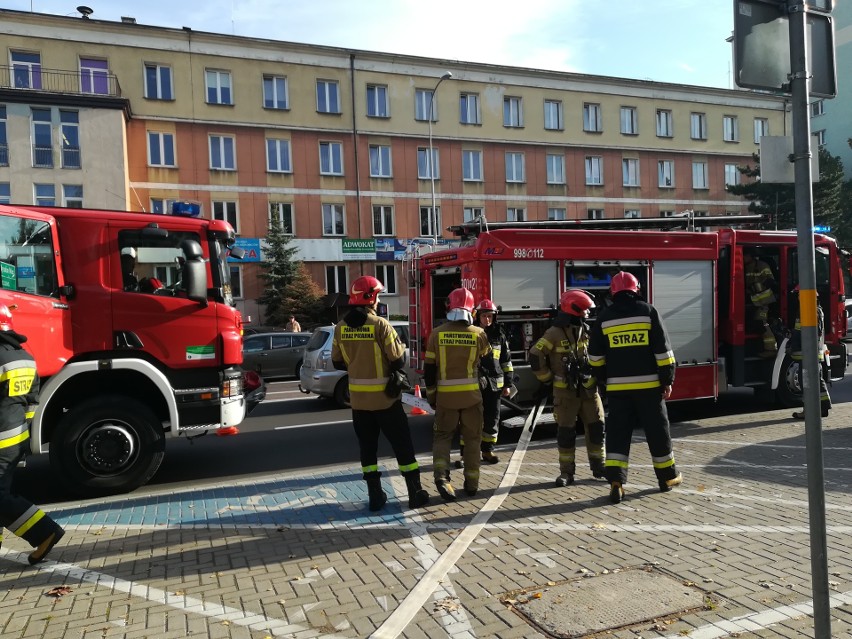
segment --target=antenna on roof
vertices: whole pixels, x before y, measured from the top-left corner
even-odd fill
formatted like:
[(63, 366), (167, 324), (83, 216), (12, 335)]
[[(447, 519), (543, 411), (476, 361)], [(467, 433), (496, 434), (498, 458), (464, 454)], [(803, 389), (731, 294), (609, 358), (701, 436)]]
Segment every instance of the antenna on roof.
[(91, 14), (93, 13), (93, 9), (89, 7), (84, 5), (76, 6), (76, 10), (81, 14), (82, 19), (88, 19)]

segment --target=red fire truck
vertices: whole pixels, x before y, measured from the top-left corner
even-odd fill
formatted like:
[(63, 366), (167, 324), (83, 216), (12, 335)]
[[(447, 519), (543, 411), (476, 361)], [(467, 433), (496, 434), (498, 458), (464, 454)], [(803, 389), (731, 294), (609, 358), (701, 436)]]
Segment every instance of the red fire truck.
[[(610, 277), (619, 270), (629, 271), (639, 279), (644, 296), (660, 311), (669, 332), (678, 366), (672, 400), (715, 398), (729, 387), (752, 387), (764, 398), (789, 406), (801, 403), (796, 363), (781, 348), (774, 360), (761, 357), (762, 334), (748, 334), (750, 308), (743, 277), (743, 249), (748, 246), (772, 269), (778, 290), (773, 312), (783, 326), (793, 327), (796, 316), (794, 288), (798, 281), (797, 240), (796, 233), (729, 228), (714, 230), (673, 230), (679, 226), (697, 223), (708, 226), (754, 224), (761, 217), (748, 215), (710, 218), (508, 223), (468, 223), (451, 229), (460, 238), (454, 246), (419, 245), (411, 248), (404, 261), (408, 280), (412, 369), (422, 369), (423, 347), (432, 328), (444, 320), (448, 292), (461, 285), (472, 291), (476, 301), (489, 297), (501, 308), (499, 319), (508, 335), (520, 397), (529, 399), (538, 385), (528, 366), (528, 352), (553, 318), (561, 290), (580, 287), (594, 297), (597, 306), (607, 305)], [(817, 291), (826, 319), (825, 341), (829, 349), (831, 379), (843, 378), (846, 362), (843, 262), (834, 239), (815, 234)]]
[(49, 452), (51, 465), (64, 484), (87, 496), (129, 491), (149, 481), (162, 461), (166, 439), (200, 434), (236, 426), (245, 418), (245, 402), (242, 389), (242, 321), (232, 303), (228, 257), (240, 258), (241, 250), (233, 247), (236, 233), (226, 222), (168, 215), (40, 207), (0, 206), (0, 302), (11, 308), (15, 329), (29, 337), (25, 347), (34, 355), (43, 385), (30, 436), (32, 453)]

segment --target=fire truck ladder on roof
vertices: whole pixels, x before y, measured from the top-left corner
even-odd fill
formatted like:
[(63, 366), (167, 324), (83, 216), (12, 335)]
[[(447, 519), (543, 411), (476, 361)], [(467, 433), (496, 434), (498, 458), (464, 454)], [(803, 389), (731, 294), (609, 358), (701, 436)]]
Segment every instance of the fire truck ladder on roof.
[[(420, 315), (422, 307), (420, 300), (420, 290), (422, 286), (418, 267), (421, 254), (433, 252), (433, 246), (429, 244), (413, 243), (408, 246), (403, 256), (403, 269), (408, 287), (409, 303), (409, 326), (415, 320), (418, 327), (421, 321)], [(420, 336), (416, 330), (409, 332), (409, 366), (417, 371), (421, 368), (420, 355)]]

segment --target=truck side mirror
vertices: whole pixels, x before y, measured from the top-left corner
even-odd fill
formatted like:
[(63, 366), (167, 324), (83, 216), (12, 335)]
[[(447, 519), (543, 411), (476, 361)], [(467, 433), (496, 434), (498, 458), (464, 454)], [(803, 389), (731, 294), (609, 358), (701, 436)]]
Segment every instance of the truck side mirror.
[(185, 258), (181, 268), (181, 276), (183, 287), (186, 291), (188, 299), (206, 306), (208, 302), (207, 295), (207, 271), (201, 247), (197, 241), (186, 239), (181, 244), (181, 249), (184, 254)]

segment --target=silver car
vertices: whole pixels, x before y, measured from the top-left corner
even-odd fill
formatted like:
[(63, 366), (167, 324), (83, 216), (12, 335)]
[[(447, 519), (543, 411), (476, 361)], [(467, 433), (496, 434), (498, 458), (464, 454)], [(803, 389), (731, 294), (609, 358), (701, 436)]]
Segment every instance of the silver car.
[[(331, 359), (331, 354), (334, 329), (334, 324), (316, 329), (305, 347), (304, 358), (300, 373), (300, 390), (307, 394), (313, 393), (320, 396), (333, 399), (339, 407), (349, 407), (348, 372), (335, 369)], [(407, 355), (408, 347), (409, 324), (404, 321), (390, 321), (391, 324), (397, 332), (406, 348)]]
[(275, 332), (250, 335), (244, 335), (243, 342), (243, 369), (257, 371), (266, 379), (277, 377), (298, 377), (303, 358), (304, 348), (311, 336), (309, 333)]

